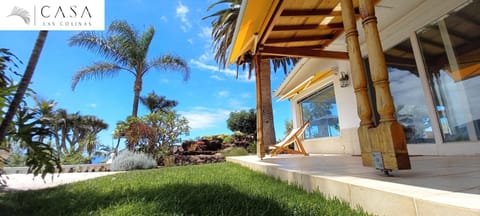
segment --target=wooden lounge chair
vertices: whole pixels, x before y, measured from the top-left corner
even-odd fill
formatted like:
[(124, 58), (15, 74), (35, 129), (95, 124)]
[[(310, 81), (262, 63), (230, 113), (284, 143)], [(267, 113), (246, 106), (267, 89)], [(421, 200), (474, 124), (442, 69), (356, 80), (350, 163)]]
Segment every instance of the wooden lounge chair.
[[(300, 128), (296, 128), (292, 129), (290, 133), (280, 142), (274, 145), (270, 146), (269, 147), (271, 156), (275, 156), (283, 152), (285, 152), (291, 154), (302, 154), (306, 156), (310, 155), (305, 151), (302, 142), (303, 137), (302, 136), (309, 124), (309, 121), (306, 121)], [(287, 147), (292, 143), (293, 143), (297, 150), (294, 150)]]

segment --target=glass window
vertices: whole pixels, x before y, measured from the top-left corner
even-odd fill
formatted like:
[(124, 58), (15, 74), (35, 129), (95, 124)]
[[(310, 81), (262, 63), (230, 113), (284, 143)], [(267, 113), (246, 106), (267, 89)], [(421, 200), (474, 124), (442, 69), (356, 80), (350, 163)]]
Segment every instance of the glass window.
[(475, 141), (480, 139), (480, 40), (480, 17), (478, 12), (480, 11), (480, 1), (473, 1), (472, 3), (453, 13), (445, 17), (433, 24), (425, 27), (417, 32), (429, 80), (430, 87), (434, 97), (435, 108), (443, 138), (445, 142), (462, 141)]
[(306, 98), (300, 102), (302, 109), (302, 117), (304, 122), (310, 121), (310, 126), (306, 129), (305, 134), (305, 139), (319, 138), (324, 137), (335, 137), (340, 135), (340, 131), (338, 118), (337, 107), (335, 97), (333, 84), (325, 88)]
[(425, 96), (423, 92), (421, 81), (417, 69), (411, 44), (409, 38), (385, 52), (385, 56), (387, 68), (389, 75), (390, 86), (395, 106), (397, 121), (404, 126), (405, 135), (408, 144), (431, 143), (435, 143), (427, 106), (425, 100)]

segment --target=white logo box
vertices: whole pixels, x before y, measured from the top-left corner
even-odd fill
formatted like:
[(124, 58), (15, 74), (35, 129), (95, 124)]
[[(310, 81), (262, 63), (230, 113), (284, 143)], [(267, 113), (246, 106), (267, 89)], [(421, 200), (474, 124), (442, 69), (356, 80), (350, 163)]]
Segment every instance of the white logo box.
[(17, 0), (13, 1), (9, 0), (0, 0), (2, 6), (0, 8), (0, 30), (74, 30), (104, 30), (105, 26), (105, 4), (104, 0)]

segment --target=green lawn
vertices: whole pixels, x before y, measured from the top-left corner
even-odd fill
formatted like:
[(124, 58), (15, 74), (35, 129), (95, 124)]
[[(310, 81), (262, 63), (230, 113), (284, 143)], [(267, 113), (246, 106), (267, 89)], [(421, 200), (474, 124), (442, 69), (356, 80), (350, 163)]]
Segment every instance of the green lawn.
[(10, 193), (0, 195), (0, 215), (137, 215), (276, 215), (367, 215), (359, 210), (352, 210), (348, 205), (337, 200), (327, 200), (319, 193), (308, 193), (294, 186), (290, 186), (283, 182), (232, 163), (215, 164), (165, 168), (150, 170), (134, 171), (102, 177), (96, 179), (44, 190)]

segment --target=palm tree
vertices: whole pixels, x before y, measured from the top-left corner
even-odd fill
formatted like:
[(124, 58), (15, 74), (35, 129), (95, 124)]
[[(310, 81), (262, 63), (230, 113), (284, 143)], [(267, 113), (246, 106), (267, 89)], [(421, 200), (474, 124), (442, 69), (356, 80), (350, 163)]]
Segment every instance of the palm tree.
[(169, 100), (164, 96), (158, 96), (153, 90), (152, 92), (147, 95), (149, 96), (144, 97), (140, 97), (140, 102), (148, 108), (151, 113), (161, 112), (166, 113), (172, 108), (178, 105), (178, 102), (175, 100)]
[[(221, 67), (225, 68), (228, 62), (227, 52), (232, 49), (235, 29), (240, 10), (240, 7), (242, 0), (219, 0), (208, 7), (208, 11), (221, 4), (229, 4), (229, 7), (220, 10), (210, 15), (203, 18), (203, 19), (214, 18), (212, 22), (212, 28), (213, 48), (215, 51), (215, 60)], [(272, 144), (276, 143), (273, 116), (271, 90), (270, 69), (270, 63), (268, 59), (261, 59), (261, 65), (260, 78), (262, 85), (262, 89), (257, 89), (260, 93), (262, 100), (262, 113), (257, 112), (257, 118), (263, 114), (263, 121), (262, 142), (265, 144)], [(286, 74), (287, 72), (287, 66), (296, 62), (297, 58), (279, 58), (271, 60), (275, 71), (281, 66)], [(237, 69), (239, 64), (254, 66), (252, 62), (253, 58), (242, 58), (242, 60), (237, 61)], [(249, 69), (249, 78), (251, 74), (251, 66)]]
[(132, 116), (137, 117), (139, 100), (142, 87), (143, 78), (145, 74), (153, 68), (165, 70), (177, 70), (183, 73), (183, 78), (185, 81), (189, 79), (190, 70), (185, 60), (177, 56), (169, 54), (149, 59), (147, 59), (147, 54), (155, 32), (154, 28), (150, 27), (145, 31), (140, 34), (131, 26), (124, 21), (115, 21), (110, 24), (107, 34), (103, 36), (90, 32), (81, 32), (70, 38), (69, 43), (70, 46), (76, 45), (98, 53), (104, 56), (109, 61), (97, 62), (83, 68), (75, 73), (72, 79), (72, 88), (74, 90), (79, 81), (84, 80), (97, 78), (101, 79), (117, 75), (121, 71), (125, 71), (131, 73), (135, 78), (133, 90), (134, 90), (134, 95), (132, 112)]
[(87, 154), (88, 152), (88, 156), (90, 159), (92, 155), (99, 144), (97, 137), (98, 133), (102, 131), (103, 130), (108, 128), (108, 124), (103, 121), (103, 120), (96, 117), (97, 116), (92, 116), (86, 115), (88, 116), (82, 116), (81, 122), (82, 122), (81, 128), (82, 126), (85, 130), (85, 134), (82, 139), (79, 143), (81, 149), (86, 148)]
[(28, 63), (24, 73), (18, 85), (18, 87), (13, 99), (3, 120), (0, 125), (0, 143), (2, 143), (5, 138), (8, 129), (20, 104), (23, 100), (25, 93), (27, 90), (34, 72), (46, 39), (48, 34), (48, 31), (41, 30), (38, 35), (33, 49)]
[[(69, 115), (66, 109), (58, 109), (55, 113), (55, 120), (54, 127), (56, 130), (55, 136), (57, 148), (57, 152), (60, 154), (66, 152), (67, 147), (66, 142), (70, 126), (69, 125), (68, 117)], [(63, 152), (61, 151), (64, 150)]]
[[(34, 109), (34, 111), (38, 116), (39, 121), (42, 129), (47, 129), (45, 128), (49, 127), (53, 130), (57, 129), (55, 128), (56, 124), (54, 123), (56, 119), (55, 118), (55, 110), (56, 102), (53, 100), (49, 100), (41, 98), (34, 96), (33, 99), (36, 105)], [(45, 137), (41, 136), (40, 135), (39, 140), (39, 141), (43, 143)]]

